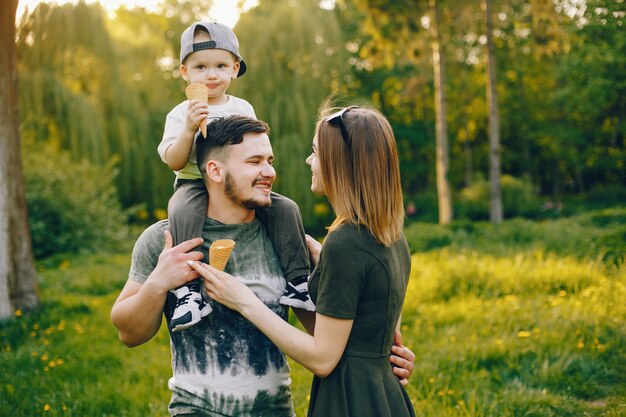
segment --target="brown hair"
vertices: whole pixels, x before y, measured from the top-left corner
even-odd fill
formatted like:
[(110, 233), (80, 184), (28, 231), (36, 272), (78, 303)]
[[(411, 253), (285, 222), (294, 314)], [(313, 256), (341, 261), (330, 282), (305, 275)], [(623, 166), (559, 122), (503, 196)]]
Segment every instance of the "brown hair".
[(206, 174), (205, 167), (210, 158), (224, 161), (228, 156), (229, 145), (236, 145), (242, 142), (245, 134), (250, 133), (264, 133), (269, 135), (270, 129), (268, 125), (264, 122), (250, 117), (238, 115), (232, 115), (227, 117), (219, 118), (207, 124), (207, 135), (205, 139), (201, 134), (197, 134), (195, 139), (196, 149), (196, 158), (198, 167), (206, 184)]
[(377, 110), (369, 108), (353, 108), (343, 114), (343, 123), (350, 138), (351, 145), (344, 139), (338, 126), (333, 125), (325, 120), (331, 112), (330, 104), (327, 100), (322, 106), (316, 128), (318, 139), (318, 154), (325, 192), (336, 215), (335, 219), (329, 229), (330, 233), (344, 223), (365, 226), (380, 244), (388, 246), (400, 238), (404, 220), (404, 211), (397, 148), (392, 128), (386, 118)]

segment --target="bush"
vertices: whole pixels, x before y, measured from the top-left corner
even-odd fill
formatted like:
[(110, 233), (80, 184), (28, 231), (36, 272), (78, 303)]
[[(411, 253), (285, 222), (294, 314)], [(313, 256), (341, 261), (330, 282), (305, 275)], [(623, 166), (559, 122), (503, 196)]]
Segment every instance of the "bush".
[(27, 205), (34, 256), (39, 259), (58, 253), (102, 250), (111, 248), (127, 236), (126, 215), (120, 205), (113, 181), (116, 174), (114, 158), (104, 167), (95, 166), (85, 160), (78, 162), (74, 161), (68, 152), (60, 150), (53, 143), (45, 142), (24, 141), (23, 146), (23, 158)]
[[(536, 217), (541, 207), (539, 199), (533, 191), (530, 183), (524, 180), (507, 175), (502, 175), (500, 179), (503, 210), (505, 218), (520, 217)], [(489, 218), (489, 203), (490, 199), (489, 190), (489, 181), (482, 179), (477, 180), (469, 187), (464, 188), (459, 194), (458, 201), (455, 208), (455, 217), (473, 220), (485, 220)]]

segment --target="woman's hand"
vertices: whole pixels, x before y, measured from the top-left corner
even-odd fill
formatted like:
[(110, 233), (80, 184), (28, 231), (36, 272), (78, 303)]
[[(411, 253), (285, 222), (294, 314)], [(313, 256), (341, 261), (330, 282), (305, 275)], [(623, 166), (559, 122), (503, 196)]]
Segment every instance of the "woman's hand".
[(310, 254), (311, 258), (313, 262), (312, 269), (316, 266), (319, 261), (319, 259), (321, 251), (322, 244), (309, 235), (307, 234), (304, 236), (306, 237), (306, 241)]
[(207, 294), (213, 299), (229, 308), (240, 312), (244, 306), (259, 300), (251, 289), (231, 275), (202, 262), (189, 261), (188, 264), (204, 278), (204, 283)]

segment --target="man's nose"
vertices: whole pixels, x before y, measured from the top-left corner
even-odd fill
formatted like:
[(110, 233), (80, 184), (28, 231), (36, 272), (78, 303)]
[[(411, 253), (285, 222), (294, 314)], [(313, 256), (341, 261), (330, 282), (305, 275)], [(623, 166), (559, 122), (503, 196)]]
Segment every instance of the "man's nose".
[(262, 164), (262, 175), (265, 177), (275, 178), (276, 174), (275, 170), (273, 166), (267, 162), (266, 162)]

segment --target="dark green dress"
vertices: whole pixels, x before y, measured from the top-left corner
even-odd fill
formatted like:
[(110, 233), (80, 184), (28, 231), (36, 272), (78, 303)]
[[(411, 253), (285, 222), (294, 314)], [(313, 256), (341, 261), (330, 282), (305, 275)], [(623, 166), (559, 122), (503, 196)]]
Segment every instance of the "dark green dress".
[(407, 243), (404, 237), (389, 247), (378, 244), (367, 229), (344, 224), (326, 237), (317, 266), (313, 272), (309, 285), (310, 292), (318, 313), (336, 318), (353, 319), (354, 323), (344, 352), (334, 371), (326, 378), (313, 377), (308, 417), (399, 417), (415, 415), (409, 397), (392, 370), (389, 358), (396, 324), (400, 315), (409, 277), (410, 257)]

